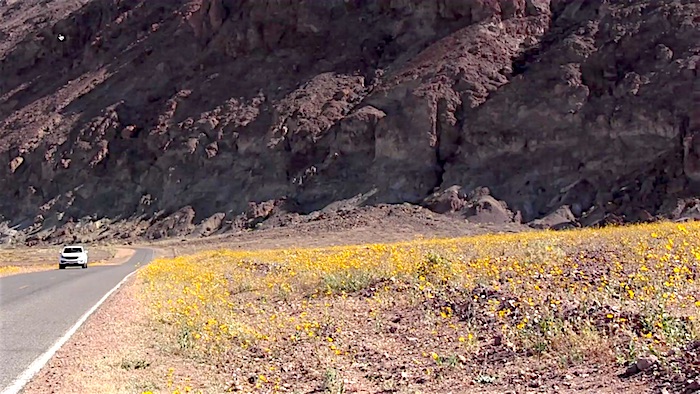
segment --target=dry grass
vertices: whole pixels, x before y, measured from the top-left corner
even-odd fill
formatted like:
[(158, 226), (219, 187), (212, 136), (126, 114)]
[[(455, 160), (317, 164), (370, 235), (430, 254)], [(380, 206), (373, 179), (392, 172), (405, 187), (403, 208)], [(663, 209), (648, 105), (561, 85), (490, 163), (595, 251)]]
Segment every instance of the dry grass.
[(56, 264), (35, 264), (31, 265), (8, 265), (0, 266), (0, 277), (8, 276), (18, 274), (34, 272), (50, 270), (56, 268)]
[[(48, 248), (50, 247), (38, 248), (18, 247), (16, 248), (4, 248), (0, 249), (0, 277), (17, 274), (56, 269), (57, 265), (57, 258), (60, 251), (60, 247)], [(117, 247), (107, 246), (89, 248), (91, 265), (95, 265), (108, 264), (116, 255), (118, 251)]]
[[(488, 235), (454, 239), (433, 239), (399, 243), (307, 249), (243, 251), (221, 250), (156, 261), (142, 271), (153, 329), (163, 334), (162, 347), (171, 354), (209, 363), (230, 378), (226, 385), (236, 390), (265, 392), (322, 390), (326, 392), (399, 390), (464, 390), (489, 384), (520, 384), (532, 372), (556, 371), (580, 365), (624, 365), (642, 354), (663, 354), (698, 337), (697, 315), (700, 308), (700, 289), (695, 282), (700, 251), (699, 224), (662, 224), (595, 230)], [(206, 386), (192, 376), (187, 389), (206, 391)], [(530, 372), (513, 373), (513, 366)]]

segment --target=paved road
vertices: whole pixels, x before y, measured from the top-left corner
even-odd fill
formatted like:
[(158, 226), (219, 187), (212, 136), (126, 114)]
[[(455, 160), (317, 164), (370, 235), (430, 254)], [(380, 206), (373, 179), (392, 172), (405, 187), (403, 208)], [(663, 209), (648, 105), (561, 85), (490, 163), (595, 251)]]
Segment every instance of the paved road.
[(121, 265), (107, 266), (91, 266), (87, 269), (71, 268), (24, 274), (0, 278), (0, 393), (29, 367), (32, 362), (48, 350), (89, 310), (127, 275), (153, 258), (153, 251), (149, 249), (138, 249), (129, 261)]

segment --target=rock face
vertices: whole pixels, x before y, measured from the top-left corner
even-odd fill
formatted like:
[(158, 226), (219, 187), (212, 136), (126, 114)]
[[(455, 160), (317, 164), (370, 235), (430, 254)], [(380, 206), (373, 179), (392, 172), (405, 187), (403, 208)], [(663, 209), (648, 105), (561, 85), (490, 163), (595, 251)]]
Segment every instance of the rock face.
[(488, 223), (493, 224), (504, 224), (515, 223), (519, 224), (521, 221), (521, 216), (520, 212), (513, 213), (509, 209), (507, 205), (504, 201), (499, 201), (490, 195), (490, 190), (485, 187), (479, 187), (468, 193), (464, 192), (460, 186), (452, 186), (441, 192), (434, 193), (422, 202), (423, 205), (434, 212), (446, 214), (455, 213), (471, 222), (484, 224)]
[(700, 6), (697, 2), (573, 0), (340, 1), (218, 0), (150, 2), (143, 0), (77, 0), (0, 2), (0, 145), (0, 214), (13, 230), (36, 234), (80, 221), (134, 222), (135, 233), (152, 237), (214, 234), (253, 204), (282, 200), (293, 201), (298, 213), (307, 213), (373, 191), (364, 204), (420, 202), (437, 190), (488, 188), (491, 193), (467, 211), (457, 194), (436, 208), (488, 219), (530, 222), (565, 209), (579, 221), (597, 224), (606, 214), (632, 221), (661, 214), (700, 193), (700, 45)]
[(150, 239), (157, 239), (180, 236), (189, 234), (193, 232), (195, 228), (193, 221), (195, 216), (195, 212), (189, 205), (183, 208), (161, 220), (156, 221), (154, 225), (149, 228), (146, 232), (146, 237)]
[(563, 206), (543, 218), (533, 220), (530, 224), (531, 227), (539, 229), (554, 229), (552, 230), (576, 227), (580, 224), (576, 221), (576, 217), (571, 211), (570, 207), (566, 206)]

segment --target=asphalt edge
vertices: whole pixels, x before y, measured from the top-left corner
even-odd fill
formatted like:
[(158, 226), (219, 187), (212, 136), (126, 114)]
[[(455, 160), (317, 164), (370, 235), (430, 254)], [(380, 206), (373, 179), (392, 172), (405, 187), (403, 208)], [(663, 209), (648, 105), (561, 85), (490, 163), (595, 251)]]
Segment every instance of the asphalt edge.
[[(77, 331), (98, 308), (117, 290), (132, 276), (143, 268), (143, 265), (127, 275), (114, 287), (105, 294), (93, 307), (80, 317), (76, 323), (45, 352), (34, 360), (8, 387), (3, 390), (0, 394), (19, 394), (24, 388), (34, 377), (48, 362), (53, 356)], [(150, 249), (151, 255), (151, 260), (154, 256), (154, 251)]]

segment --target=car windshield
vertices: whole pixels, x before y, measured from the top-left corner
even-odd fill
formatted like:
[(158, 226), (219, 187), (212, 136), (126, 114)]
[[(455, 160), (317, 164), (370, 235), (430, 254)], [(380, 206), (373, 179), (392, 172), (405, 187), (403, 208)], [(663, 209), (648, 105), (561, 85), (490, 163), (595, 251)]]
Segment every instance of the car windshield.
[(63, 253), (80, 253), (83, 251), (82, 248), (78, 247), (66, 247), (65, 249), (64, 247)]

